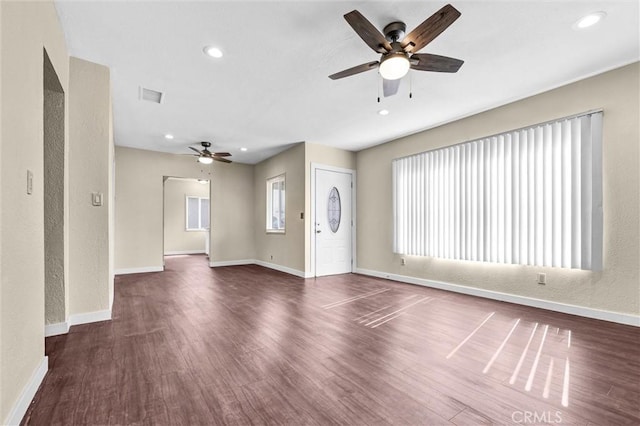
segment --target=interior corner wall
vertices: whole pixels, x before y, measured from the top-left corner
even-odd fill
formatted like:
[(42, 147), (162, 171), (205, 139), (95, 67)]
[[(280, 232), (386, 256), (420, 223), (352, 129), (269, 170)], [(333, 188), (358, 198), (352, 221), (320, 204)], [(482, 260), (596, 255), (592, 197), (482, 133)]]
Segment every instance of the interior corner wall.
[(253, 166), (236, 163), (228, 164), (214, 162), (211, 166), (199, 164), (193, 156), (169, 154), (117, 146), (115, 150), (115, 184), (116, 188), (115, 215), (115, 273), (163, 270), (163, 176), (210, 179), (211, 223), (211, 234), (210, 261), (217, 262), (253, 259)]
[[(109, 178), (111, 165), (109, 160), (112, 141), (110, 126), (111, 99), (110, 94), (110, 73), (107, 67), (72, 57), (70, 61), (69, 75), (69, 111), (70, 117), (69, 146), (69, 294), (70, 315), (110, 311), (109, 298)], [(102, 194), (102, 206), (93, 206), (92, 193)]]
[[(623, 314), (640, 315), (640, 264), (640, 234), (638, 218), (640, 214), (640, 172), (638, 166), (640, 150), (639, 63), (630, 65), (608, 72), (445, 125), (361, 151), (357, 155), (358, 190), (357, 195), (357, 231), (358, 267), (367, 270), (463, 285), (474, 288)], [(407, 257), (407, 266), (401, 266), (400, 257), (392, 252), (393, 226), (391, 172), (392, 159), (591, 110), (604, 109), (603, 145), (604, 271), (598, 272), (553, 268), (446, 260), (424, 257)], [(547, 273), (547, 284), (543, 286), (536, 283), (537, 272)]]
[[(300, 143), (283, 152), (261, 162), (254, 166), (254, 181), (252, 189), (255, 197), (255, 211), (254, 215), (255, 229), (255, 260), (278, 266), (289, 272), (299, 275), (304, 275), (305, 269), (305, 220), (300, 218), (300, 214), (305, 211), (305, 143)], [(277, 176), (285, 174), (285, 233), (266, 233), (266, 180)]]
[(319, 164), (346, 169), (355, 170), (357, 165), (355, 152), (345, 150), (333, 147), (306, 142), (305, 145), (305, 186), (306, 190), (305, 197), (305, 223), (304, 227), (305, 231), (305, 243), (304, 247), (305, 259), (305, 271), (311, 272), (311, 234), (314, 230), (313, 225), (310, 220), (311, 216), (311, 166), (313, 164)]
[[(16, 421), (15, 416), (21, 416), (25, 395), (44, 362), (44, 219), (43, 186), (43, 47), (47, 51), (64, 91), (68, 94), (68, 56), (63, 33), (52, 1), (29, 2), (4, 2), (0, 3), (0, 50), (1, 54), (0, 91), (0, 204), (1, 208), (0, 224), (0, 359), (0, 424)], [(27, 169), (33, 172), (33, 193), (28, 195), (26, 191)]]
[(209, 198), (210, 194), (209, 184), (201, 184), (197, 180), (169, 178), (164, 182), (164, 254), (199, 253), (204, 253), (206, 244), (206, 231), (188, 231), (186, 228), (186, 197), (190, 196), (202, 198)]

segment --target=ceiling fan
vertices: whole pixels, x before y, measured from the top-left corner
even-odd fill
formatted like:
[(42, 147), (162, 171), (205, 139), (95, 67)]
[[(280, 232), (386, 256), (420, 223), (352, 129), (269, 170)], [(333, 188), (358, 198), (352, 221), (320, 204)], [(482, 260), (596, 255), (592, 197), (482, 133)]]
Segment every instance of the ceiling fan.
[(411, 69), (423, 71), (454, 73), (458, 71), (464, 61), (458, 59), (426, 53), (414, 53), (424, 47), (432, 41), (461, 16), (460, 12), (451, 5), (447, 4), (405, 36), (406, 26), (404, 22), (392, 22), (383, 29), (384, 35), (356, 9), (343, 16), (349, 24), (368, 46), (382, 55), (380, 60), (359, 65), (328, 76), (334, 80), (378, 68), (383, 80), (383, 92), (385, 97), (396, 94), (400, 84), (400, 80)]
[(203, 148), (202, 150), (192, 147), (188, 147), (199, 155), (193, 155), (198, 157), (198, 162), (205, 164), (211, 164), (214, 160), (226, 163), (231, 163), (232, 161), (223, 157), (229, 157), (232, 155), (227, 152), (217, 152), (213, 153), (208, 150), (212, 143), (205, 141), (199, 142)]

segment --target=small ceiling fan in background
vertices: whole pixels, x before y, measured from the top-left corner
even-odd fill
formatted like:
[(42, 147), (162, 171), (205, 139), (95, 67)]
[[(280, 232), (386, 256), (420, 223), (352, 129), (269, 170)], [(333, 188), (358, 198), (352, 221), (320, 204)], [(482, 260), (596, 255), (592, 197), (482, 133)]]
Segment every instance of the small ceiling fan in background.
[(451, 5), (447, 4), (405, 36), (406, 26), (404, 22), (392, 22), (383, 29), (384, 35), (357, 10), (348, 13), (343, 17), (368, 46), (382, 55), (380, 60), (359, 65), (328, 76), (334, 80), (378, 68), (383, 80), (383, 92), (385, 97), (396, 94), (402, 77), (406, 75), (409, 70), (455, 73), (459, 70), (464, 61), (458, 59), (426, 53), (415, 53), (432, 41), (461, 16), (460, 12)]
[(216, 152), (212, 153), (207, 149), (211, 146), (211, 142), (203, 141), (199, 143), (203, 148), (202, 150), (192, 147), (188, 147), (197, 153), (196, 157), (198, 157), (198, 162), (205, 164), (211, 164), (214, 160), (226, 163), (231, 163), (232, 161), (223, 157), (229, 157), (232, 155), (227, 152)]

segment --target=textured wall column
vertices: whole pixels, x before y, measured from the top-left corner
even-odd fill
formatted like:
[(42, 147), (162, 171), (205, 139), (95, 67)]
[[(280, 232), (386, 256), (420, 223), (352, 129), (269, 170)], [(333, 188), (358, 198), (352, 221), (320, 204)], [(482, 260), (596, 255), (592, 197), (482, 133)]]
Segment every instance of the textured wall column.
[[(109, 68), (76, 58), (70, 58), (69, 107), (70, 121), (69, 176), (69, 242), (70, 248), (69, 276), (70, 316), (98, 312), (104, 315), (110, 310), (109, 231), (109, 196), (112, 142), (110, 113), (111, 105)], [(93, 193), (102, 194), (102, 205), (96, 207), (92, 202)]]

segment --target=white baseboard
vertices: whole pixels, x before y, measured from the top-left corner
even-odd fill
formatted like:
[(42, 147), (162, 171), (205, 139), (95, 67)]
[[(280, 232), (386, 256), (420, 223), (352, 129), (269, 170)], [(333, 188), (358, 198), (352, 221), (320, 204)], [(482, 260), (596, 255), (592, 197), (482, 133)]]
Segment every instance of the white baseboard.
[(68, 332), (70, 327), (68, 322), (60, 322), (62, 323), (49, 324), (45, 325), (45, 337), (50, 337), (69, 333)]
[(499, 292), (450, 283), (419, 278), (359, 268), (358, 268), (354, 271), (360, 274), (439, 289), (475, 296), (533, 307), (590, 318), (640, 327), (640, 316), (596, 309), (574, 305), (556, 302)]
[(115, 275), (133, 274), (138, 273), (160, 272), (164, 271), (164, 266), (150, 266), (148, 267), (125, 268), (115, 270)]
[(255, 264), (255, 260), (251, 259), (240, 259), (242, 260), (220, 261), (210, 261), (210, 267), (214, 267), (235, 266), (246, 265)]
[(210, 267), (229, 266), (234, 266), (255, 264), (261, 266), (271, 269), (286, 273), (303, 278), (310, 278), (313, 276), (309, 273), (306, 273), (302, 271), (280, 265), (259, 260), (251, 259), (241, 259), (243, 260), (220, 261), (210, 261)]
[(112, 313), (111, 310), (102, 310), (104, 311), (98, 311), (78, 314), (70, 315), (68, 322), (70, 326), (90, 323), (111, 320)]
[(27, 384), (21, 393), (18, 399), (9, 413), (8, 417), (4, 420), (3, 425), (19, 425), (45, 376), (48, 370), (48, 357), (44, 356), (36, 370), (35, 370)]
[(66, 322), (45, 325), (45, 337), (49, 337), (66, 334), (68, 333), (71, 326), (111, 320), (112, 314), (112, 309), (107, 310), (85, 313), (71, 315)]
[(177, 255), (181, 255), (200, 254), (206, 254), (205, 250), (186, 250), (184, 251), (167, 251), (163, 254), (166, 256)]
[(305, 272), (291, 268), (280, 265), (267, 262), (259, 260), (254, 260), (255, 264), (261, 266), (271, 269), (286, 273), (306, 279)]

